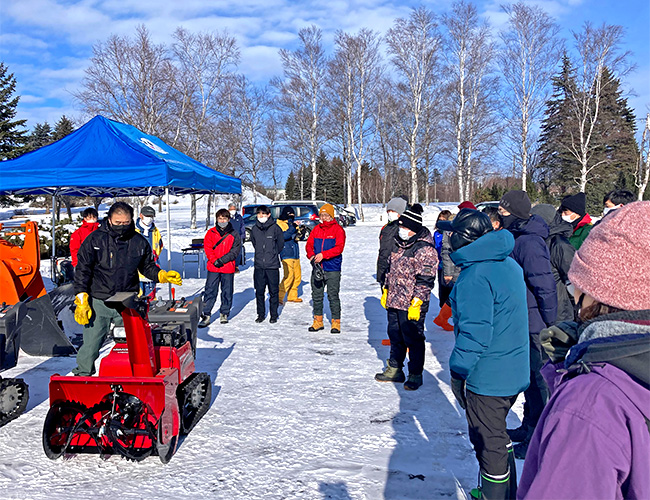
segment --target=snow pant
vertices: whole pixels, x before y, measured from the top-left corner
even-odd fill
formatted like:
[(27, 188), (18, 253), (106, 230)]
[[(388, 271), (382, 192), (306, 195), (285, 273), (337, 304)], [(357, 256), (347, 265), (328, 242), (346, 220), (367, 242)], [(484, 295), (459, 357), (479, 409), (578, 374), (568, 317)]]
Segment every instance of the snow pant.
[(282, 281), (280, 284), (279, 293), (280, 298), (284, 301), (285, 294), (288, 293), (287, 299), (290, 301), (298, 298), (298, 288), (302, 280), (300, 261), (299, 259), (282, 259), (283, 273), (284, 273)]
[(114, 309), (110, 308), (100, 299), (89, 297), (89, 304), (93, 312), (88, 324), (84, 326), (83, 335), (83, 344), (79, 349), (76, 356), (77, 366), (73, 371), (74, 375), (88, 376), (93, 375), (95, 371), (94, 364), (99, 356), (99, 352), (110, 330), (111, 321), (117, 326), (123, 326), (122, 316)]
[(517, 399), (517, 395), (503, 397), (479, 395), (467, 389), (466, 394), (467, 403), (466, 414), (468, 425), (469, 438), (474, 448), (476, 456), (480, 466), (481, 482), (485, 488), (486, 483), (493, 483), (489, 486), (502, 485), (499, 489), (506, 493), (502, 498), (515, 498), (516, 486), (516, 469), (514, 465), (514, 455), (512, 449), (512, 444), (506, 430), (506, 416)]
[(254, 270), (254, 284), (256, 299), (257, 313), (258, 317), (265, 317), (266, 313), (265, 306), (265, 293), (267, 285), (269, 290), (269, 300), (270, 318), (278, 318), (279, 294), (279, 269), (261, 269), (256, 267)]
[(438, 274), (439, 299), (439, 306), (442, 307), (445, 303), (449, 303), (449, 297), (454, 285), (454, 281), (453, 280), (446, 284), (445, 283), (442, 269), (438, 269)]
[(203, 295), (203, 314), (209, 316), (216, 301), (220, 285), (221, 287), (221, 295), (220, 314), (229, 315), (232, 306), (234, 282), (234, 273), (221, 273), (208, 271), (205, 287), (205, 291)]
[(327, 287), (327, 295), (333, 320), (341, 320), (341, 307), (339, 295), (340, 289), (341, 271), (324, 271), (324, 281), (315, 281), (313, 273), (312, 274), (311, 280), (313, 307), (313, 316), (323, 316), (323, 311), (325, 287)]
[(541, 369), (545, 362), (545, 354), (541, 345), (539, 334), (529, 334), (530, 360), (530, 385), (524, 392), (525, 399), (524, 408), (524, 415), (522, 424), (534, 428), (537, 424), (543, 410), (549, 398), (549, 389), (541, 373)]
[(422, 303), (420, 310), (420, 319), (417, 321), (408, 320), (408, 312), (392, 308), (388, 308), (388, 328), (387, 332), (390, 340), (391, 348), (389, 362), (390, 365), (397, 368), (402, 368), (408, 351), (409, 358), (408, 369), (409, 374), (420, 375), (423, 373), (423, 369), (425, 356), (425, 340), (424, 327), (425, 319), (429, 306), (429, 301)]

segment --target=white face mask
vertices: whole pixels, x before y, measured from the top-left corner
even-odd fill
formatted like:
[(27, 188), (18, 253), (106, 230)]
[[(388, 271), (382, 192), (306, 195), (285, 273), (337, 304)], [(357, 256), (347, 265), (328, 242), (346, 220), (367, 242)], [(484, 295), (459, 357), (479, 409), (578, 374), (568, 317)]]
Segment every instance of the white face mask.
[(143, 216), (141, 220), (142, 224), (143, 224), (146, 226), (150, 226), (153, 221), (153, 217)]
[(410, 230), (406, 228), (400, 227), (398, 230), (398, 234), (401, 239), (404, 240), (408, 240), (410, 237)]
[(395, 221), (399, 218), (399, 214), (396, 212), (392, 211), (388, 211), (387, 214), (388, 221), (391, 222)]
[(615, 206), (613, 207), (605, 207), (603, 210), (603, 216), (607, 215), (610, 212), (619, 208), (621, 207), (619, 206)]
[(571, 215), (561, 215), (562, 219), (566, 222), (571, 223), (573, 222), (573, 218), (572, 220)]
[(258, 221), (263, 224), (268, 221), (269, 217), (265, 215), (265, 216), (258, 215)]
[(236, 213), (236, 210), (229, 210), (229, 212), (232, 218), (233, 217), (234, 217)]

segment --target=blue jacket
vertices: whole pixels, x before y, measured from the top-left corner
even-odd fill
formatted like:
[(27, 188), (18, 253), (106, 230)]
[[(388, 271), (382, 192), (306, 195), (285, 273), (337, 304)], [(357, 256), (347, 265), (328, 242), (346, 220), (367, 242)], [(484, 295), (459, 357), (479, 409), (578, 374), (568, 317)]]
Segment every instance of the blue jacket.
[(438, 269), (442, 269), (442, 255), (443, 233), (437, 230), (435, 230), (433, 234), (434, 244), (436, 250), (438, 255)]
[(479, 395), (506, 397), (516, 395), (529, 386), (529, 341), (526, 302), (526, 288), (521, 268), (509, 256), (515, 244), (512, 234), (506, 231), (492, 231), (466, 246), (451, 254), (451, 260), (462, 269), (450, 296), (456, 340), (450, 359), (450, 369), (456, 377), (467, 380), (467, 389)]
[(529, 330), (530, 334), (539, 334), (541, 330), (551, 325), (556, 321), (557, 311), (557, 293), (554, 276), (552, 271), (549, 251), (545, 241), (549, 234), (549, 228), (543, 219), (538, 215), (532, 215), (528, 221), (521, 219), (507, 229), (515, 236), (515, 245), (511, 255), (523, 270), (527, 291)]
[(297, 229), (293, 221), (278, 220), (277, 223), (283, 231), (284, 246), (280, 256), (281, 260), (290, 259), (299, 259), (299, 249), (298, 244), (295, 238), (297, 234)]

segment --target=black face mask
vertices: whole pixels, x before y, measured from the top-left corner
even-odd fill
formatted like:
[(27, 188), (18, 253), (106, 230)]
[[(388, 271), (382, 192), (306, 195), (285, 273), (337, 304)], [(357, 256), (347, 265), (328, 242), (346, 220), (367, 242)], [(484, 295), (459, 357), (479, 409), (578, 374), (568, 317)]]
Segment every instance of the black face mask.
[(507, 216), (499, 215), (501, 223), (501, 226), (506, 229), (507, 229), (513, 225), (517, 219), (517, 217), (511, 214)]
[(131, 224), (125, 225), (115, 225), (109, 222), (111, 230), (120, 236), (122, 236), (127, 233), (131, 226)]

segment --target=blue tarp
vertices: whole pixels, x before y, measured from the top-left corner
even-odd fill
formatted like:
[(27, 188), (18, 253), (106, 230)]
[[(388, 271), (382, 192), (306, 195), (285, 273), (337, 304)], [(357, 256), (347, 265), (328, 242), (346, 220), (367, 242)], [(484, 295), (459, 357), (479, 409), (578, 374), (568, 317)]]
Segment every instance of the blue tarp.
[(176, 150), (158, 138), (144, 133), (132, 126), (110, 120), (98, 115), (74, 132), (54, 143), (12, 160), (0, 162), (0, 194), (27, 194), (116, 197), (127, 196), (162, 195), (168, 186), (171, 194), (200, 193), (241, 193), (241, 180), (218, 172)]

